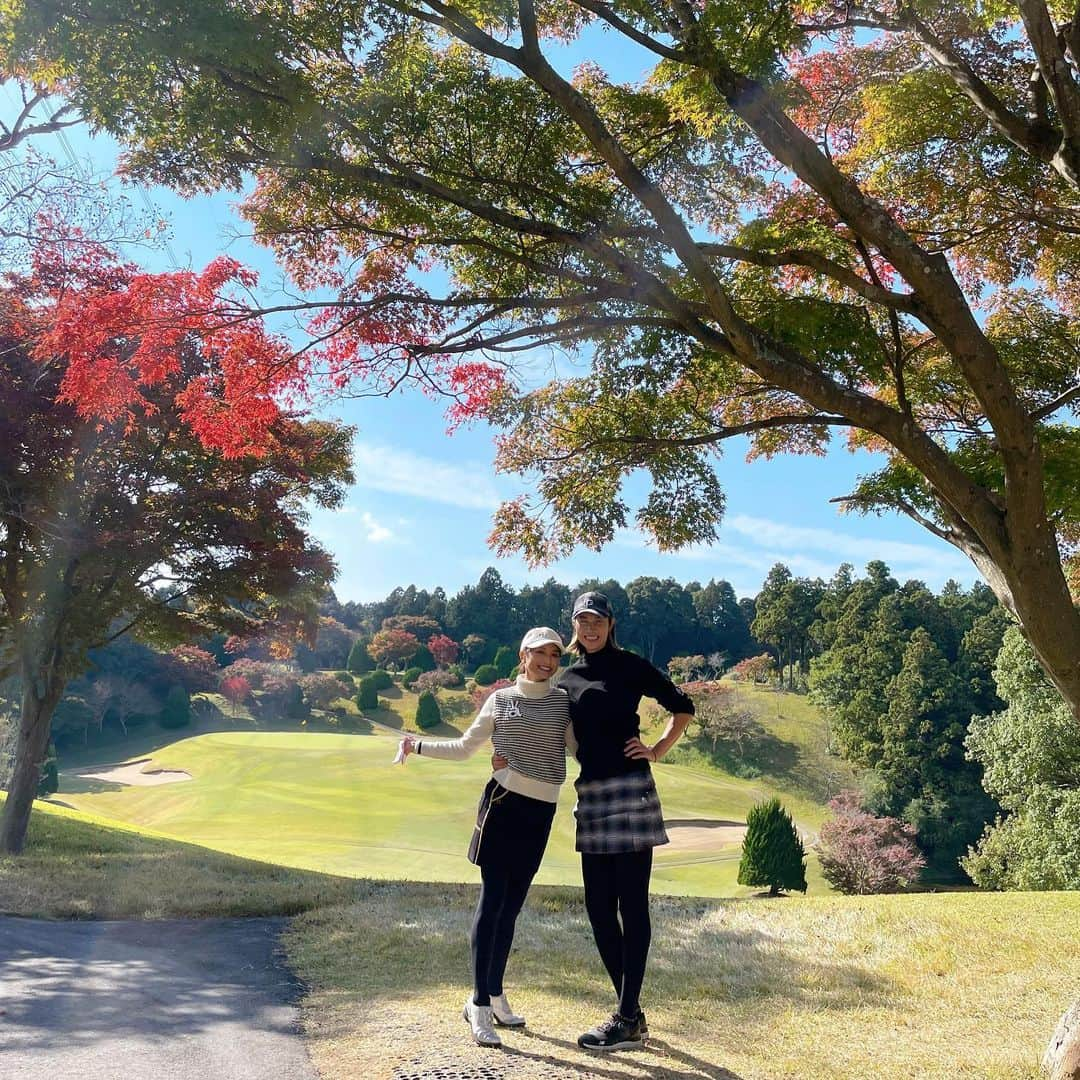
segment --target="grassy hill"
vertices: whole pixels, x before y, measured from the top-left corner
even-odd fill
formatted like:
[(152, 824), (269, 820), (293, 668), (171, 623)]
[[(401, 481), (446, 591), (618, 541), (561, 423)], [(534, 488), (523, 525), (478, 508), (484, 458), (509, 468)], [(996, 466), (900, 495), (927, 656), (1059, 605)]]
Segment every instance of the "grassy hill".
[[(476, 801), (491, 766), (484, 754), (462, 763), (412, 757), (405, 768), (391, 766), (397, 738), (377, 731), (367, 736), (298, 732), (223, 732), (187, 738), (156, 751), (144, 767), (189, 772), (193, 780), (154, 787), (123, 786), (101, 781), (72, 782), (66, 775), (57, 801), (103, 820), (114, 820), (216, 850), (298, 868), (348, 876), (439, 881), (475, 881), (477, 871), (463, 858), (473, 826)], [(730, 829), (765, 792), (749, 782), (662, 763), (655, 771), (674, 843), (657, 851), (655, 883), (658, 892), (719, 896), (747, 892), (735, 883), (741, 841)], [(538, 881), (547, 884), (577, 884), (580, 880), (579, 860), (573, 849), (572, 793), (566, 793), (560, 804), (550, 845)], [(811, 868), (811, 889), (825, 889), (813, 864)]]
[(80, 914), (93, 917), (261, 914), (302, 911), (284, 940), (290, 961), (307, 986), (303, 1026), (322, 1080), (477, 1071), (482, 1064), (508, 1077), (594, 1077), (675, 1080), (866, 1080), (885, 1076), (893, 1080), (1035, 1080), (1040, 1052), (1075, 991), (1075, 972), (1080, 969), (1080, 894), (930, 894), (857, 898), (830, 896), (778, 900), (662, 898), (654, 903), (654, 944), (644, 999), (653, 1036), (648, 1052), (593, 1058), (575, 1048), (576, 1035), (611, 1007), (578, 888), (535, 888), (522, 917), (507, 980), (513, 1001), (530, 1018), (530, 1029), (506, 1034), (508, 1049), (498, 1056), (471, 1046), (458, 1010), (467, 985), (467, 932), (476, 895), (475, 886), (349, 880), (269, 866), (106, 825), (75, 812), (49, 807), (35, 814), (26, 855), (0, 861), (0, 911), (28, 915)]

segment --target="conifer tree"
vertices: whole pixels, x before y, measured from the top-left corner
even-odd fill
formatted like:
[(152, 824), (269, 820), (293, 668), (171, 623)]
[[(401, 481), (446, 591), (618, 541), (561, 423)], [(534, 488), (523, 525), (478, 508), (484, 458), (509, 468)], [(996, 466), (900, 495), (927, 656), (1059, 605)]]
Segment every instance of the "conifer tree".
[(375, 665), (367, 649), (370, 640), (363, 638), (357, 638), (350, 649), (346, 665), (347, 670), (353, 674), (364, 674), (374, 669)]
[(807, 886), (805, 875), (805, 851), (790, 814), (781, 805), (779, 799), (774, 798), (755, 805), (747, 814), (747, 828), (738, 875), (738, 883), (751, 886), (770, 886), (769, 897), (779, 897), (781, 890), (806, 892)]
[(416, 715), (416, 724), (419, 729), (425, 731), (433, 729), (441, 723), (441, 711), (436, 696), (429, 691), (425, 691), (419, 696)]

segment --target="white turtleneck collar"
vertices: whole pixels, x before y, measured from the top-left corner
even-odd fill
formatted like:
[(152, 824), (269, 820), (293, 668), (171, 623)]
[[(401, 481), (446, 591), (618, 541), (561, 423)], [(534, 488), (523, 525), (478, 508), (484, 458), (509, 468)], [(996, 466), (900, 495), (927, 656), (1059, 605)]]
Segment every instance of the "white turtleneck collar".
[(551, 690), (551, 679), (537, 682), (529, 680), (523, 675), (519, 674), (516, 678), (516, 688), (523, 696), (533, 698), (538, 698), (546, 696)]

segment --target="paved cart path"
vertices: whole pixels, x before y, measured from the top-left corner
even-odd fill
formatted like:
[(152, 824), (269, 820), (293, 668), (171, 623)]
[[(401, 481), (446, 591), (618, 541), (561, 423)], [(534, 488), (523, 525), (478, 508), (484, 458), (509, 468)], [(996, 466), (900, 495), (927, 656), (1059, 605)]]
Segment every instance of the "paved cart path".
[(299, 1033), (296, 1003), (301, 988), (279, 957), (277, 944), (285, 919), (61, 922), (0, 917), (0, 1080), (59, 1080), (65, 1078), (97, 1080), (317, 1080)]

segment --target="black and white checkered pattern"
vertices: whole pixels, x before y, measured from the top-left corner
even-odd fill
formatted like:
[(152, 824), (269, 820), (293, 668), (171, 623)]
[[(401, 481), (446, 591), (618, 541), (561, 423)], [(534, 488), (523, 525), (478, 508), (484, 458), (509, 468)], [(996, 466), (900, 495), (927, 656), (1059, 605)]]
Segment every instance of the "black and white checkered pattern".
[(577, 800), (574, 810), (577, 825), (575, 850), (587, 854), (616, 854), (643, 850), (669, 843), (669, 839), (665, 829), (660, 802), (652, 776), (647, 770), (614, 777), (576, 782)]

